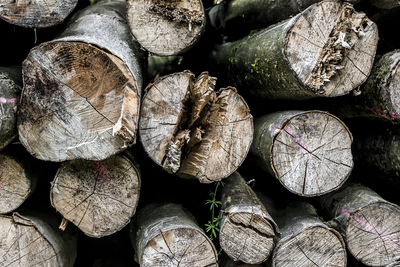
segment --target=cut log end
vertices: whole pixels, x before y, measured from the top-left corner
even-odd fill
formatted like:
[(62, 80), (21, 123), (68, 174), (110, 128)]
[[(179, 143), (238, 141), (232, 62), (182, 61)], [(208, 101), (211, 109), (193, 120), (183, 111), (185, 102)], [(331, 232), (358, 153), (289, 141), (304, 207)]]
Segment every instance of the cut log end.
[(277, 246), (274, 253), (274, 266), (285, 266), (289, 267), (296, 266), (332, 266), (330, 267), (346, 266), (347, 258), (344, 244), (338, 236), (340, 235), (326, 227), (316, 226), (314, 227), (308, 227), (297, 235), (291, 236), (284, 240), (281, 240)]
[(122, 156), (115, 156), (102, 161), (86, 161), (80, 160), (64, 163), (58, 172), (52, 184), (51, 193), (51, 201), (56, 210), (62, 214), (65, 219), (73, 223), (87, 235), (93, 237), (101, 237), (112, 234), (126, 226), (135, 212), (138, 201), (140, 188), (140, 179), (138, 171), (131, 161)]
[(23, 64), (24, 86), (19, 113), (18, 126), (21, 143), (26, 147), (29, 152), (39, 159), (53, 161), (61, 161), (79, 158), (94, 160), (102, 160), (125, 149), (129, 145), (135, 143), (139, 108), (139, 98), (137, 85), (133, 75), (123, 61), (117, 57), (92, 45), (81, 42), (51, 42), (40, 45), (32, 50)]
[(328, 113), (319, 111), (308, 111), (294, 116), (289, 119), (273, 140), (272, 153), (272, 165), (275, 175), (284, 186), (292, 192), (302, 196), (313, 196), (325, 194), (338, 188), (346, 181), (351, 172), (353, 165), (353, 160), (351, 150), (352, 136), (348, 129), (339, 119)]
[(239, 96), (234, 88), (226, 88), (216, 92), (214, 88), (216, 79), (209, 76), (207, 72), (202, 73), (195, 82), (193, 73), (188, 72), (181, 72), (163, 77), (148, 87), (142, 106), (139, 130), (144, 148), (151, 158), (158, 164), (171, 173), (176, 173), (181, 176), (196, 177), (202, 182), (209, 183), (226, 177), (233, 173), (240, 165), (246, 156), (251, 145), (253, 134), (252, 116), (247, 105), (241, 96)]
[(205, 13), (201, 0), (186, 0), (182, 1), (172, 0), (138, 0), (140, 1), (128, 0), (128, 21), (133, 34), (140, 44), (150, 52), (162, 56), (174, 55), (182, 53), (194, 44), (200, 36), (205, 25)]
[(362, 13), (356, 12), (351, 4), (338, 1), (323, 1), (312, 6), (297, 17), (287, 35), (285, 43), (285, 53), (291, 67), (302, 82), (314, 91), (324, 96), (339, 96), (347, 94), (352, 90), (363, 84), (369, 75), (373, 62), (378, 39), (377, 26)]
[(61, 23), (73, 10), (77, 4), (78, 0), (47, 0), (25, 1), (10, 1), (2, 0), (0, 3), (0, 18), (12, 24), (29, 28), (43, 28), (52, 26)]
[(352, 213), (342, 209), (342, 214), (348, 217), (346, 232), (347, 245), (352, 254), (356, 256), (361, 262), (369, 266), (392, 266), (392, 264), (400, 262), (400, 231), (400, 207), (387, 202), (375, 202)]
[(181, 227), (163, 232), (151, 239), (145, 247), (144, 246), (141, 262), (141, 266), (145, 267), (149, 266), (184, 266), (199, 267), (204, 266), (217, 267), (217, 255), (211, 242), (203, 233), (196, 229)]
[(258, 264), (266, 261), (272, 251), (274, 244), (275, 231), (274, 228), (267, 219), (257, 214), (241, 212), (230, 213), (222, 225), (220, 232), (220, 243), (221, 247), (230, 257), (236, 261), (241, 261), (250, 264)]

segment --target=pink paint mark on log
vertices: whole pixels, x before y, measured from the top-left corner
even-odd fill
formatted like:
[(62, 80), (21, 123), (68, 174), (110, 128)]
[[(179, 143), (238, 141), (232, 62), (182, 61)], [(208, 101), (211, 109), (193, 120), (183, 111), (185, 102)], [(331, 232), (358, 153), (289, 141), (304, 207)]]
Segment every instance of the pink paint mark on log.
[(388, 111), (375, 108), (370, 108), (370, 111), (376, 116), (381, 117), (387, 119), (396, 120), (400, 119), (400, 114), (399, 116), (396, 112), (390, 111), (392, 112), (388, 112)]
[(400, 119), (400, 116), (394, 112), (393, 111), (389, 113), (391, 118), (394, 120)]
[(305, 149), (308, 150), (307, 145), (293, 130), (286, 125), (284, 128), (284, 129), (291, 137), (291, 139)]
[(110, 179), (109, 172), (106, 168), (103, 162), (101, 161), (94, 161), (94, 165), (96, 170), (97, 171), (99, 176), (102, 181), (106, 182), (110, 182)]
[(0, 97), (0, 103), (15, 103), (19, 100), (16, 98), (8, 98)]

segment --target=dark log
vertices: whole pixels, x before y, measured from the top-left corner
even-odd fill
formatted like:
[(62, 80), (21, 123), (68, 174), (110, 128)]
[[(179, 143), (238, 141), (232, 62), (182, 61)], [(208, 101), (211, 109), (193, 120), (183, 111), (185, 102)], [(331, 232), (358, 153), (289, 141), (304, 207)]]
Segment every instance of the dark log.
[(375, 7), (381, 9), (392, 9), (400, 6), (400, 2), (397, 0), (370, 0), (369, 2)]
[(33, 48), (23, 64), (23, 78), (24, 86), (21, 98), (18, 121), (19, 138), (21, 142), (31, 154), (42, 160), (59, 161), (78, 159), (102, 160), (123, 150), (135, 142), (139, 109), (139, 101), (142, 87), (141, 52), (132, 39), (124, 17), (126, 7), (124, 0), (104, 0), (85, 9), (75, 16), (67, 29), (56, 39)]
[(148, 57), (147, 76), (147, 77), (149, 81), (153, 81), (161, 76), (164, 76), (178, 71), (182, 71), (183, 69), (179, 70), (180, 67), (183, 60), (183, 56), (161, 56), (151, 55)]
[(154, 204), (147, 206), (138, 213), (135, 222), (132, 226), (131, 233), (132, 241), (135, 251), (135, 259), (142, 267), (165, 266), (187, 266), (189, 267), (218, 266), (217, 252), (212, 243), (202, 230), (196, 223), (192, 215), (180, 205), (171, 204), (158, 205)]
[(255, 120), (255, 127), (254, 140), (250, 150), (259, 161), (258, 165), (278, 179), (283, 186), (291, 192), (303, 196), (315, 196), (324, 194), (337, 189), (348, 179), (353, 167), (353, 159), (351, 151), (352, 136), (346, 125), (336, 117), (326, 112), (320, 111), (284, 111), (266, 115)]
[(221, 247), (233, 260), (251, 264), (259, 264), (265, 262), (268, 258), (274, 247), (274, 239), (278, 231), (276, 224), (262, 203), (254, 192), (246, 183), (239, 173), (234, 172), (227, 180), (223, 189), (221, 198), (222, 204), (222, 214), (219, 239)]
[(214, 92), (216, 78), (209, 76), (207, 72), (203, 72), (196, 80), (191, 72), (187, 71), (161, 77), (147, 87), (143, 101), (140, 116), (139, 132), (144, 149), (151, 159), (170, 173), (175, 173), (182, 177), (194, 177), (204, 183), (208, 183), (226, 178), (239, 167), (247, 155), (253, 136), (252, 116), (246, 103), (241, 96), (237, 93), (235, 88), (229, 87)]
[(350, 184), (341, 190), (325, 196), (321, 200), (321, 205), (327, 214), (332, 218), (331, 225), (338, 229), (344, 237), (349, 250), (356, 259), (369, 266), (398, 266), (400, 262), (400, 207), (385, 200), (372, 190), (364, 186), (357, 184)]
[(128, 20), (130, 27), (132, 33), (141, 45), (150, 52), (162, 56), (167, 56), (180, 54), (186, 51), (192, 47), (200, 37), (205, 27), (206, 19), (202, 1), (198, 0), (128, 0)]
[(131, 218), (135, 213), (140, 191), (140, 173), (133, 163), (127, 157), (118, 155), (109, 158), (103, 161), (91, 161), (77, 160), (64, 163), (60, 168), (52, 184), (50, 197), (52, 206), (67, 220), (74, 224), (87, 235), (93, 237), (103, 237), (114, 233), (120, 230), (129, 223)]
[(43, 28), (53, 26), (62, 22), (73, 11), (79, 0), (46, 0), (24, 1), (18, 1), (0, 0), (0, 18), (12, 24), (19, 26), (30, 28)]
[(213, 55), (218, 68), (241, 90), (260, 100), (281, 99), (288, 99), (295, 100), (316, 97), (331, 97), (344, 95), (357, 88), (366, 81), (372, 66), (377, 45), (378, 37), (377, 26), (362, 13), (356, 12), (351, 4), (333, 0), (327, 0), (312, 5), (303, 12), (288, 20), (277, 24), (241, 40), (219, 46), (217, 50)]

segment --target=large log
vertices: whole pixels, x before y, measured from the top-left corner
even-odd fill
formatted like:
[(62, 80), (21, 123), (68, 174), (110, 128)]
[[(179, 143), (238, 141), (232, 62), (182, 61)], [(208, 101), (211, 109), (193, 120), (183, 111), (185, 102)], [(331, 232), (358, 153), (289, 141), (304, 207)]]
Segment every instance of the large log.
[(104, 0), (85, 9), (75, 16), (67, 29), (56, 39), (33, 48), (23, 64), (23, 78), (24, 86), (21, 98), (18, 121), (18, 126), (20, 141), (32, 155), (42, 160), (61, 161), (80, 158), (92, 160), (102, 160), (121, 151), (135, 142), (139, 109), (139, 102), (142, 85), (141, 53), (137, 45), (132, 39), (124, 17), (126, 7), (124, 0)]
[(150, 52), (158, 55), (165, 56), (181, 54), (191, 48), (200, 37), (205, 27), (206, 19), (202, 1), (198, 0), (128, 0), (128, 20), (132, 33), (141, 45)]
[(247, 185), (245, 180), (241, 177), (239, 173), (234, 172), (227, 180), (223, 189), (221, 198), (222, 206), (222, 216), (220, 224), (220, 233), (219, 237), (220, 245), (227, 255), (236, 261), (240, 261), (250, 264), (259, 264), (265, 262), (268, 258), (274, 247), (274, 238), (278, 233), (278, 229), (274, 221), (262, 203), (252, 189)]
[(2, 258), (1, 263), (2, 266), (43, 266), (66, 267), (73, 267), (76, 256), (76, 238), (69, 233), (62, 233), (48, 221), (52, 219), (41, 215), (29, 216), (23, 216), (17, 213), (13, 213), (12, 216), (6, 216), (0, 215), (0, 254)]
[(212, 243), (200, 227), (196, 224), (195, 220), (191, 214), (179, 205), (173, 204), (166, 204), (162, 205), (152, 204), (138, 212), (135, 222), (132, 226), (131, 233), (132, 241), (135, 251), (135, 259), (142, 267), (153, 266), (180, 266), (187, 267), (218, 266), (217, 252)]
[(376, 193), (367, 187), (357, 184), (351, 184), (339, 191), (326, 196), (322, 197), (321, 202), (322, 207), (332, 219), (330, 224), (341, 232), (345, 239), (349, 250), (356, 259), (369, 266), (398, 266), (400, 262), (400, 207), (383, 199)]
[(70, 161), (63, 164), (58, 171), (52, 183), (50, 198), (53, 206), (65, 219), (73, 223), (87, 235), (93, 237), (101, 237), (112, 234), (120, 230), (127, 225), (135, 212), (139, 197), (140, 187), (140, 175), (138, 170), (133, 163), (127, 157), (118, 155), (109, 158), (103, 161), (88, 161), (80, 160)]
[(4, 154), (0, 154), (0, 214), (4, 214), (12, 212), (20, 206), (31, 194), (34, 190), (36, 185), (37, 179), (35, 175), (32, 175), (30, 168), (27, 164), (15, 159), (14, 158)]
[(378, 40), (377, 26), (362, 13), (356, 12), (351, 4), (333, 0), (326, 0), (313, 5), (291, 19), (277, 24), (241, 40), (219, 46), (214, 55), (214, 59), (218, 67), (238, 88), (261, 100), (278, 99), (290, 99), (294, 100), (315, 97), (333, 97), (347, 94), (365, 82), (370, 72), (373, 62)]
[(272, 213), (281, 231), (281, 237), (277, 243), (272, 256), (272, 267), (278, 266), (289, 267), (296, 266), (300, 267), (304, 266), (346, 266), (347, 259), (344, 241), (338, 232), (324, 224), (318, 216), (314, 207), (306, 202), (298, 202), (290, 205), (284, 210)]
[(239, 167), (247, 155), (253, 136), (252, 116), (247, 105), (241, 96), (231, 87), (222, 89), (217, 92), (214, 91), (216, 78), (210, 76), (205, 71), (195, 80), (192, 72), (186, 71), (161, 77), (147, 87), (141, 109), (139, 131), (142, 143), (147, 154), (159, 165), (171, 173), (176, 173), (182, 177), (197, 177), (201, 182), (208, 183), (226, 178)]
[(52, 26), (61, 23), (73, 11), (79, 0), (47, 0), (25, 1), (20, 1), (0, 0), (0, 18), (12, 24), (29, 28), (43, 28)]
[(353, 160), (351, 150), (352, 136), (348, 128), (337, 117), (322, 111), (284, 111), (266, 115), (255, 120), (255, 126), (254, 140), (250, 150), (259, 162), (258, 165), (278, 179), (285, 188), (294, 193), (303, 196), (312, 196), (321, 195), (337, 189), (344, 183), (349, 176), (353, 167)]
[(5, 147), (18, 135), (17, 131), (16, 122), (17, 121), (16, 117), (18, 99), (20, 95), (22, 82), (21, 77), (21, 70), (17, 68), (6, 68), (0, 67), (0, 107), (1, 105), (0, 114), (0, 151)]

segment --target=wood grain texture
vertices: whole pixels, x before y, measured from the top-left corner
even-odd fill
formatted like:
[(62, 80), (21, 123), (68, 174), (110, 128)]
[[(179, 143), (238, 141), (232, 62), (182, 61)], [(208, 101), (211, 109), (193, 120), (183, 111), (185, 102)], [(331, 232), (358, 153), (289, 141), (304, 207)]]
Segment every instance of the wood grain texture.
[(79, 0), (37, 0), (33, 1), (27, 0), (0, 0), (0, 18), (12, 24), (19, 26), (30, 28), (43, 28), (53, 26), (62, 22), (73, 11)]
[(147, 206), (138, 213), (134, 224), (132, 224), (131, 232), (132, 240), (135, 251), (135, 259), (142, 267), (153, 266), (162, 266), (169, 267), (178, 266), (189, 267), (218, 266), (218, 261), (217, 252), (212, 243), (202, 230), (196, 223), (192, 215), (187, 211), (183, 209), (181, 205), (171, 204), (158, 205), (152, 204)]
[(21, 98), (18, 120), (18, 126), (20, 141), (32, 155), (42, 160), (57, 161), (77, 159), (102, 160), (123, 150), (136, 142), (136, 136), (142, 80), (142, 55), (137, 45), (133, 42), (123, 16), (125, 8), (125, 2), (121, 0), (113, 1), (106, 0), (87, 8), (75, 16), (69, 26), (58, 39), (44, 43), (32, 49), (23, 65), (23, 76), (24, 86)]
[(76, 256), (76, 240), (74, 236), (69, 236), (65, 233), (63, 234), (54, 227), (48, 224), (48, 218), (37, 216), (23, 216), (17, 213), (13, 213), (12, 216), (0, 216), (0, 257), (2, 266), (16, 267), (37, 266), (73, 267)]
[(198, 0), (128, 0), (128, 21), (132, 33), (141, 45), (150, 52), (158, 55), (165, 56), (180, 54), (186, 51), (193, 46), (200, 37), (204, 29), (206, 20), (202, 1)]
[(365, 82), (371, 70), (377, 45), (378, 37), (377, 26), (362, 13), (356, 12), (350, 3), (333, 0), (327, 0), (315, 4), (288, 20), (277, 24), (241, 40), (219, 46), (215, 54), (215, 61), (218, 66), (239, 89), (261, 100), (278, 99), (302, 99), (316, 97), (331, 97), (345, 95)]
[(0, 67), (0, 150), (7, 146), (18, 134), (16, 125), (17, 121), (17, 108), (18, 100), (20, 96), (22, 83), (21, 74), (21, 70), (18, 68), (9, 68)]
[(222, 192), (221, 203), (222, 201), (222, 214), (219, 239), (221, 248), (234, 260), (250, 264), (259, 264), (265, 262), (268, 258), (274, 247), (274, 239), (278, 232), (277, 226), (272, 218), (262, 203), (254, 192), (246, 183), (239, 173), (235, 172), (227, 179)]
[(70, 161), (63, 164), (58, 171), (52, 184), (50, 198), (52, 206), (67, 220), (73, 223), (88, 236), (95, 237), (103, 237), (114, 233), (120, 230), (129, 223), (131, 218), (135, 213), (140, 191), (140, 175), (138, 170), (132, 162), (126, 157), (117, 155), (109, 158), (103, 161), (86, 161), (82, 160)]
[(351, 151), (352, 136), (348, 128), (337, 117), (322, 111), (287, 111), (269, 114), (256, 119), (254, 140), (250, 150), (257, 158), (261, 167), (279, 180), (282, 185), (293, 193), (309, 197), (324, 194), (337, 189), (347, 180), (353, 167), (353, 159)]
[(169, 172), (184, 177), (194, 177), (205, 183), (208, 183), (225, 178), (234, 172), (240, 165), (246, 156), (251, 144), (253, 133), (252, 117), (246, 103), (234, 88), (230, 87), (214, 91), (216, 78), (210, 76), (204, 71), (196, 80), (191, 72), (186, 71), (161, 77), (147, 87), (143, 101), (140, 116), (139, 132), (143, 146), (148, 155), (159, 165)]
[(400, 207), (383, 199), (376, 193), (367, 187), (357, 184), (350, 184), (341, 190), (330, 194), (321, 198), (321, 205), (328, 214), (332, 217), (331, 224), (339, 230), (345, 238), (349, 250), (356, 259), (369, 266), (398, 266), (400, 263)]

